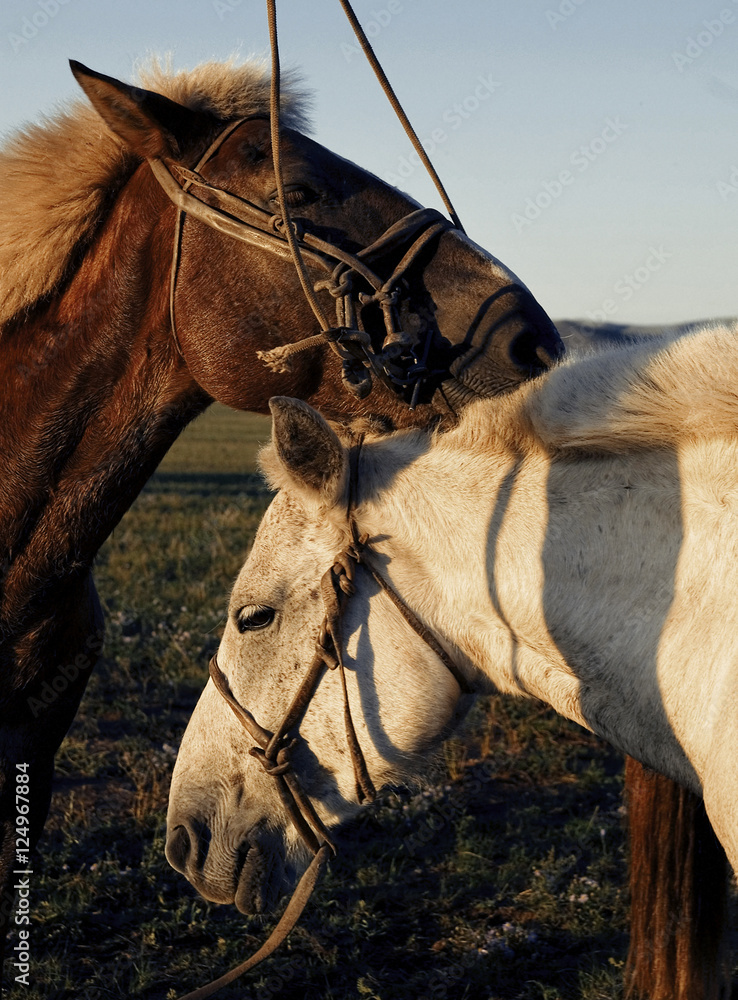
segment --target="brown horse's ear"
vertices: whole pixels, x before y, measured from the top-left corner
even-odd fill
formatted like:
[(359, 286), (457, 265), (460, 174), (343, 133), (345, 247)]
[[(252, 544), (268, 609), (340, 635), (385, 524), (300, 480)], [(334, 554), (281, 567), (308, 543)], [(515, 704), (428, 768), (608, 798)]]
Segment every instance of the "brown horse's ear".
[(187, 139), (202, 129), (203, 115), (187, 108), (159, 94), (130, 85), (91, 70), (78, 62), (70, 59), (70, 66), (73, 74), (94, 107), (109, 127), (129, 148), (143, 159), (178, 156)]
[(343, 487), (346, 465), (346, 451), (338, 437), (321, 415), (306, 403), (286, 397), (273, 397), (269, 403), (273, 418), (272, 443), (279, 468), (267, 459), (267, 472), (271, 473), (276, 485), (297, 487), (300, 491), (317, 494), (321, 502), (330, 505), (338, 499)]

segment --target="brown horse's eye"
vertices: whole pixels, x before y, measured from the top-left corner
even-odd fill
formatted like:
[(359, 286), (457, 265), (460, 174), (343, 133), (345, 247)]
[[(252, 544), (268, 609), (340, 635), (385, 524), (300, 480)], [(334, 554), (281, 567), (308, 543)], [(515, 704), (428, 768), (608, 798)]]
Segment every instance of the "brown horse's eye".
[(267, 627), (273, 622), (275, 615), (275, 610), (267, 606), (257, 605), (243, 607), (236, 613), (235, 620), (236, 626), (241, 633), (263, 629)]
[[(288, 208), (292, 209), (308, 205), (317, 199), (317, 194), (308, 187), (295, 185), (285, 189), (285, 198)], [(274, 194), (270, 199), (270, 205), (274, 208), (278, 209), (280, 204), (278, 195)]]

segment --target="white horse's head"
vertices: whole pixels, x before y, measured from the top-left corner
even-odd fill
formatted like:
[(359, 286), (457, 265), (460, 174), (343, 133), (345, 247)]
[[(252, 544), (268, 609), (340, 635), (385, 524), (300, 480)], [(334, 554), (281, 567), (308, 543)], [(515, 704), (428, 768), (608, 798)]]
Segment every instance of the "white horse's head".
[[(316, 644), (326, 613), (323, 576), (351, 539), (347, 515), (350, 450), (315, 411), (298, 401), (275, 401), (273, 443), (264, 460), (273, 483), (281, 488), (258, 529), (253, 549), (234, 586), (217, 662), (232, 696), (266, 730), (273, 732), (281, 724), (315, 656)], [(275, 781), (249, 752), (256, 744), (211, 679), (204, 690), (185, 733), (173, 777), (168, 814), (167, 858), (206, 898), (223, 903), (234, 902), (243, 913), (267, 909), (309, 857), (294, 829)], [(469, 699), (460, 698), (460, 686), (435, 652), (414, 631), (365, 568), (355, 570), (355, 592), (343, 610), (341, 631), (347, 693), (355, 731), (373, 786), (406, 780), (427, 766), (429, 749), (454, 725)], [(353, 815), (359, 806), (352, 754), (347, 746), (340, 670), (325, 669), (299, 726), (299, 738), (291, 754), (292, 768), (324, 825), (329, 828)], [(360, 531), (370, 531), (370, 544), (381, 542), (387, 556), (387, 536), (382, 540), (382, 507), (359, 496)], [(372, 553), (376, 567), (382, 559)]]

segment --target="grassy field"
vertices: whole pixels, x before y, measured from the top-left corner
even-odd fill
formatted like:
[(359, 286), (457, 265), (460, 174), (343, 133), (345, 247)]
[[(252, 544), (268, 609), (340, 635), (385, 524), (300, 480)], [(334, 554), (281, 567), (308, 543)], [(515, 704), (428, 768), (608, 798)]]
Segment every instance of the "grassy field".
[[(446, 745), (438, 782), (421, 791), (389, 789), (340, 835), (342, 850), (286, 946), (255, 973), (219, 994), (226, 1000), (445, 1000), (617, 1000), (627, 944), (621, 761), (606, 745), (539, 706), (494, 697), (479, 703), (463, 735)], [(11, 989), (11, 1000), (104, 1000), (130, 997), (167, 1000), (193, 989), (242, 960), (263, 940), (272, 922), (206, 903), (164, 859), (165, 814), (169, 779), (181, 734), (207, 677), (207, 662), (218, 643), (229, 588), (246, 554), (253, 531), (269, 498), (254, 469), (255, 444), (269, 433), (267, 421), (214, 408), (185, 433), (100, 554), (95, 574), (109, 625), (105, 654), (88, 687), (79, 715), (57, 758), (57, 777), (50, 818), (33, 865), (30, 985)]]

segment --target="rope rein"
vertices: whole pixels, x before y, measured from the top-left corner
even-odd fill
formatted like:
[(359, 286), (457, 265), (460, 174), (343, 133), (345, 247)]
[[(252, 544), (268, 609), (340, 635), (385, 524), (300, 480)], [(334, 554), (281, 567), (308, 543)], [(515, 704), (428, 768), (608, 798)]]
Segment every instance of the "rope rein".
[[(266, 0), (271, 49), (271, 132), (273, 163), (279, 199), (290, 249), (303, 291), (325, 336), (331, 329), (320, 306), (309, 278), (290, 216), (289, 207), (285, 198), (281, 159), (280, 114), (280, 67), (276, 13), (276, 0)], [(372, 47), (348, 0), (338, 0), (384, 92), (438, 191), (455, 227), (464, 233), (461, 222), (440, 179), (396, 95), (374, 52)], [(259, 352), (259, 358), (276, 371), (289, 370), (289, 359), (295, 354), (326, 342), (318, 335), (305, 338), (296, 344), (290, 344), (265, 352)], [(368, 394), (372, 383), (351, 362), (357, 357), (353, 352), (337, 349), (337, 339), (328, 337), (328, 341), (344, 362), (344, 382), (361, 398)], [(385, 298), (380, 300), (383, 309), (390, 345), (405, 345), (401, 331), (396, 323), (395, 298), (389, 298), (389, 290), (398, 278), (394, 277), (384, 285)], [(406, 269), (428, 239), (437, 234), (434, 230), (416, 243), (408, 253), (409, 259), (402, 270)], [(342, 315), (339, 308), (339, 328), (351, 329), (356, 326), (355, 317)], [(411, 410), (415, 408), (419, 387), (417, 382), (411, 403)]]
[(284, 222), (284, 230), (303, 291), (310, 306), (320, 325), (322, 331), (326, 332), (330, 327), (319, 303), (305, 266), (290, 216), (289, 207), (285, 196), (281, 157), (280, 112), (280, 66), (276, 14), (276, 0), (266, 0), (271, 49), (271, 60), (270, 127), (273, 163), (279, 201)]
[(463, 233), (464, 229), (447, 193), (436, 171), (396, 95), (374, 52), (373, 48), (354, 12), (349, 0), (339, 0), (364, 53), (396, 114), (438, 191), (455, 227)]
[[(180, 356), (184, 357), (180, 343), (177, 335), (175, 313), (175, 294), (181, 251), (182, 230), (184, 221), (185, 209), (177, 204), (174, 238), (174, 251), (170, 274), (169, 302), (170, 318), (170, 323), (175, 344)], [(197, 182), (198, 172), (222, 144), (242, 122), (236, 121), (222, 131), (210, 145), (198, 162), (190, 176), (185, 177), (181, 186), (181, 191), (185, 194), (193, 184)]]

